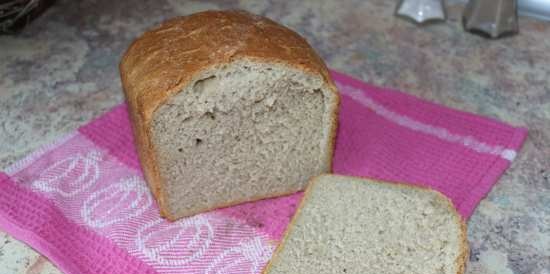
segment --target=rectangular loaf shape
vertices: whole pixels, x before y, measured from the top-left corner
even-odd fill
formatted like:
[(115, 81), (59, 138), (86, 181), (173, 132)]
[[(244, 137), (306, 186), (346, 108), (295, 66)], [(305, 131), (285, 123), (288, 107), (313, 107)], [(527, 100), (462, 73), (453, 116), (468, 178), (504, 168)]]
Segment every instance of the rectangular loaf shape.
[(304, 189), (309, 177), (330, 171), (337, 121), (338, 93), (325, 65), (303, 38), (294, 32), (266, 18), (241, 11), (208, 11), (170, 20), (144, 34), (131, 45), (121, 63), (121, 77), (128, 104), (138, 150), (145, 177), (159, 205), (162, 215), (172, 220), (226, 206), (293, 193)]

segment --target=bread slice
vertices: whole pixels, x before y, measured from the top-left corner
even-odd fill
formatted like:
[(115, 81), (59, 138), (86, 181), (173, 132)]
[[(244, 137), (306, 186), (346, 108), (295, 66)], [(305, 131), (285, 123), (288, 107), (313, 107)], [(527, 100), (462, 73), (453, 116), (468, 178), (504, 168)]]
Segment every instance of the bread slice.
[(158, 202), (162, 215), (172, 220), (220, 207), (292, 193), (304, 189), (309, 177), (330, 171), (337, 117), (339, 97), (325, 65), (303, 38), (294, 32), (268, 19), (240, 11), (207, 11), (171, 20), (144, 34), (130, 46), (120, 65), (122, 82), (127, 100), (140, 159), (146, 180)]
[(436, 191), (397, 184), (379, 182), (367, 179), (330, 175), (323, 175), (313, 179), (308, 188), (299, 208), (286, 232), (285, 237), (264, 273), (277, 274), (321, 274), (325, 273), (398, 274), (452, 274), (463, 273), (468, 253), (465, 225), (448, 199)]

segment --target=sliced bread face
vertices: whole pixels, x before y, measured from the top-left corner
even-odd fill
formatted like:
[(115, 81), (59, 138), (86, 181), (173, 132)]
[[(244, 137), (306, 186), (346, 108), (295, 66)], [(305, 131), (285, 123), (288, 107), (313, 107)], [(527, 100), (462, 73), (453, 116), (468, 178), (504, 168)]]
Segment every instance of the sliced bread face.
[(173, 216), (187, 216), (207, 210), (239, 203), (296, 192), (304, 189), (309, 178), (330, 170), (331, 144), (332, 114), (329, 110), (335, 96), (321, 78), (281, 64), (265, 63), (244, 59), (205, 71), (181, 92), (172, 97), (155, 112), (152, 121), (152, 141), (157, 153), (157, 160), (166, 195), (166, 205)]
[(308, 188), (305, 196), (287, 231), (284, 239), (264, 273), (277, 274), (316, 274), (331, 273), (394, 274), (463, 274), (468, 251), (465, 226), (461, 218), (448, 200), (438, 192), (426, 189), (395, 184), (378, 182), (367, 179), (330, 175), (324, 175), (313, 179)]

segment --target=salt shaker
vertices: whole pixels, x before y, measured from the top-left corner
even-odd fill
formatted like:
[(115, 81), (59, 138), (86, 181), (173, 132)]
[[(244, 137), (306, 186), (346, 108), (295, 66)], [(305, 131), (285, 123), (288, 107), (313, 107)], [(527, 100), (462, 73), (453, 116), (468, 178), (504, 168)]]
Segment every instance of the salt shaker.
[(427, 22), (440, 21), (444, 21), (446, 17), (446, 14), (443, 0), (400, 0), (397, 6), (396, 11), (396, 15), (412, 20), (417, 23), (421, 24)]
[(503, 36), (515, 34), (518, 32), (517, 10), (517, 0), (470, 0), (467, 5), (463, 14), (463, 25), (466, 30), (470, 32), (491, 38), (498, 38)]

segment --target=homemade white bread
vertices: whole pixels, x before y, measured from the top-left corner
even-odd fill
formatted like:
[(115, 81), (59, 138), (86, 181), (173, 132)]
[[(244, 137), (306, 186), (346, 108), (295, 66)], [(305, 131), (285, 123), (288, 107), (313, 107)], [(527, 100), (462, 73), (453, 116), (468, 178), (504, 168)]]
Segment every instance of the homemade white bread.
[(310, 177), (330, 171), (337, 120), (338, 94), (326, 66), (304, 39), (294, 32), (268, 19), (240, 11), (207, 11), (167, 21), (159, 27), (145, 33), (132, 44), (124, 56), (120, 65), (121, 77), (133, 126), (139, 156), (146, 179), (159, 205), (162, 215), (171, 220), (224, 206), (302, 191)]
[(397, 184), (379, 182), (367, 179), (330, 175), (323, 175), (312, 179), (300, 206), (286, 232), (284, 238), (264, 272), (272, 274), (322, 274), (326, 273), (397, 274), (463, 274), (468, 253), (465, 224), (448, 199), (441, 194), (432, 190)]

